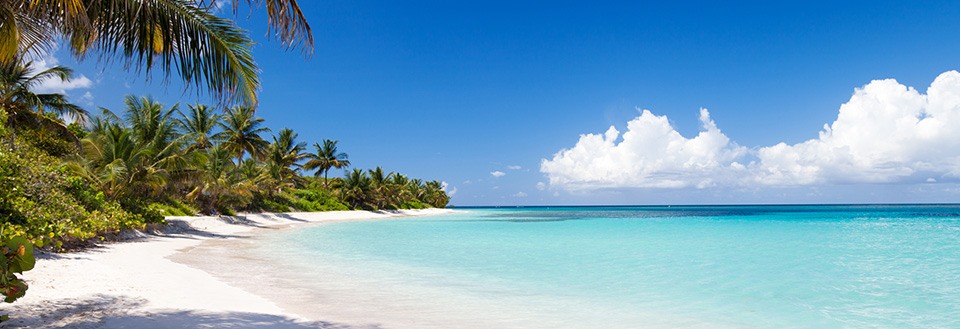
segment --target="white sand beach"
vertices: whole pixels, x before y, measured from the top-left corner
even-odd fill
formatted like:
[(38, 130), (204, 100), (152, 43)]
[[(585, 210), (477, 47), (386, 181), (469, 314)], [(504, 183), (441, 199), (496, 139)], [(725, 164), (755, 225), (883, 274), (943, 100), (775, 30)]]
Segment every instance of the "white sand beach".
[(448, 209), (381, 211), (349, 211), (309, 213), (255, 214), (233, 217), (168, 217), (170, 224), (163, 232), (148, 234), (119, 243), (106, 243), (98, 247), (79, 252), (39, 255), (36, 268), (23, 274), (30, 286), (27, 295), (15, 303), (0, 305), (0, 314), (11, 314), (11, 320), (0, 327), (11, 328), (315, 328), (359, 328), (355, 325), (303, 319), (286, 311), (273, 302), (253, 292), (226, 284), (210, 273), (173, 261), (171, 257), (188, 253), (205, 240), (241, 238), (251, 235), (256, 228), (277, 227), (334, 221), (384, 219), (399, 217), (434, 215), (454, 212)]

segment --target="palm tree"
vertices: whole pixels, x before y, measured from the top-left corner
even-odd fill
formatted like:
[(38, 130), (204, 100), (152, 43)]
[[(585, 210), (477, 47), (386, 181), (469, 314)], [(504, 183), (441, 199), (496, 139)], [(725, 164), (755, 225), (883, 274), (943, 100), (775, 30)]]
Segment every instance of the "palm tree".
[[(25, 127), (32, 127), (53, 132), (66, 139), (79, 144), (79, 141), (66, 127), (63, 123), (50, 117), (48, 113), (60, 116), (66, 115), (77, 121), (82, 122), (86, 120), (88, 113), (80, 107), (69, 102), (64, 95), (55, 93), (41, 94), (31, 91), (46, 79), (53, 79), (68, 80), (72, 75), (72, 70), (61, 66), (57, 66), (37, 72), (32, 61), (23, 61), (18, 57), (15, 61), (5, 62), (0, 62), (0, 109), (4, 110), (8, 116), (6, 124), (14, 130)], [(12, 138), (8, 141), (12, 144)]]
[[(76, 57), (83, 58), (96, 52), (102, 61), (119, 54), (127, 66), (135, 65), (149, 74), (157, 65), (167, 78), (175, 70), (187, 85), (204, 86), (214, 95), (223, 100), (242, 100), (252, 106), (256, 104), (256, 92), (259, 88), (258, 70), (251, 53), (252, 41), (245, 31), (236, 26), (233, 21), (214, 15), (213, 10), (219, 0), (53, 0), (45, 1), (23, 0), (0, 0), (0, 63), (12, 62), (22, 51), (47, 52), (54, 48), (61, 39), (68, 40), (67, 44)], [(296, 0), (243, 0), (248, 6), (266, 6), (270, 29), (286, 48), (303, 46), (305, 51), (313, 50), (312, 32)], [(235, 10), (241, 0), (232, 0)]]
[(220, 115), (216, 114), (214, 108), (199, 103), (195, 105), (188, 105), (189, 110), (189, 115), (179, 111), (180, 117), (177, 121), (183, 134), (188, 136), (192, 139), (192, 143), (187, 150), (205, 150), (213, 145), (214, 130), (219, 126)]
[(371, 197), (371, 181), (369, 176), (363, 170), (355, 169), (347, 173), (344, 179), (338, 181), (340, 191), (341, 199), (355, 209), (369, 208)]
[(254, 116), (255, 113), (253, 108), (244, 106), (236, 106), (227, 110), (224, 116), (223, 120), (220, 124), (222, 131), (214, 136), (223, 141), (223, 147), (236, 157), (238, 165), (242, 163), (244, 154), (249, 152), (253, 158), (262, 158), (269, 143), (260, 136), (260, 133), (269, 132), (269, 128), (262, 127), (264, 119)]
[(435, 181), (430, 181), (425, 184), (426, 189), (425, 194), (426, 199), (424, 202), (434, 207), (439, 208), (443, 208), (448, 204), (449, 200), (449, 196), (443, 190), (443, 184), (439, 181), (433, 180)]
[(124, 115), (126, 120), (120, 120), (119, 116), (104, 108), (101, 117), (95, 120), (98, 124), (82, 142), (83, 157), (72, 160), (72, 168), (98, 184), (108, 196), (118, 199), (127, 196), (146, 197), (159, 195), (169, 187), (169, 182), (180, 178), (186, 170), (199, 163), (195, 154), (182, 151), (185, 137), (176, 133), (176, 126), (170, 115), (177, 110), (175, 106), (168, 109), (149, 98), (128, 96), (125, 100), (127, 107)]
[(337, 145), (338, 141), (334, 140), (324, 139), (322, 147), (319, 143), (313, 143), (317, 153), (305, 155), (309, 160), (305, 163), (303, 167), (308, 170), (318, 169), (315, 173), (316, 177), (322, 172), (324, 176), (324, 187), (327, 188), (328, 176), (329, 170), (333, 168), (341, 169), (350, 166), (350, 162), (346, 153), (338, 152)]
[(203, 213), (211, 214), (232, 206), (241, 206), (247, 203), (253, 196), (253, 192), (256, 188), (255, 181), (246, 178), (231, 160), (232, 154), (226, 149), (216, 145), (206, 150), (206, 156), (207, 160), (202, 167), (202, 174), (196, 176), (195, 184), (191, 191), (186, 195), (186, 199), (199, 205)]
[(401, 205), (406, 202), (412, 200), (414, 196), (411, 192), (409, 188), (410, 183), (410, 179), (406, 176), (402, 174), (397, 173), (393, 174), (389, 184), (389, 193), (395, 197), (397, 205)]
[(381, 167), (378, 166), (374, 169), (368, 170), (371, 183), (371, 190), (374, 196), (374, 201), (378, 210), (392, 204), (392, 196), (389, 189), (389, 181), (394, 173), (385, 173)]
[(284, 128), (274, 137), (273, 142), (269, 145), (267, 168), (270, 175), (276, 182), (278, 192), (284, 186), (292, 187), (298, 185), (301, 178), (299, 172), (302, 166), (298, 163), (305, 158), (305, 143), (296, 141), (298, 135), (292, 129)]

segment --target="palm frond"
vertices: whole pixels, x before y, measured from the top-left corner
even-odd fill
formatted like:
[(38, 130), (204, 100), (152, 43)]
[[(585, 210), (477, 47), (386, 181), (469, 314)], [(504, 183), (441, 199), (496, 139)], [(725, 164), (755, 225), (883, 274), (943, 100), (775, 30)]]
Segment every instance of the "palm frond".
[(92, 50), (96, 50), (101, 61), (118, 54), (122, 55), (127, 67), (135, 66), (147, 73), (158, 67), (167, 79), (175, 70), (186, 84), (207, 89), (210, 94), (225, 102), (241, 101), (252, 106), (256, 105), (259, 86), (258, 70), (250, 50), (253, 43), (245, 31), (239, 28), (230, 20), (215, 16), (191, 0), (87, 0), (87, 14), (93, 26), (92, 31), (76, 30), (70, 36), (73, 52), (83, 58)]

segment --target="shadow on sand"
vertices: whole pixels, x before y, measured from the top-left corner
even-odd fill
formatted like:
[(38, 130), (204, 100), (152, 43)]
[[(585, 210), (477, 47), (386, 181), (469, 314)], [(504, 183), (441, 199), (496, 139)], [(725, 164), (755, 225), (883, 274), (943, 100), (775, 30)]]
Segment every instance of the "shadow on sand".
[(163, 329), (186, 328), (221, 328), (264, 329), (268, 328), (291, 329), (380, 329), (378, 325), (357, 326), (319, 321), (306, 321), (279, 315), (241, 312), (200, 312), (184, 310), (159, 310), (147, 312), (139, 312), (133, 311), (141, 308), (146, 301), (137, 298), (103, 295), (98, 295), (84, 299), (64, 299), (39, 303), (18, 303), (14, 305), (7, 304), (0, 308), (0, 313), (10, 315), (10, 321), (0, 324), (0, 328), (75, 328), (82, 329), (105, 328), (159, 328)]

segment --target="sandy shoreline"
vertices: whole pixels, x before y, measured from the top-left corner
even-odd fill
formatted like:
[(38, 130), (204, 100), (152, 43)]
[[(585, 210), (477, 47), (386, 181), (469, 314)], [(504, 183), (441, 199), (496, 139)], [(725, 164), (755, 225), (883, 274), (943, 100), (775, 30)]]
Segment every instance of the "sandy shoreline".
[(205, 217), (170, 217), (171, 227), (163, 232), (124, 242), (106, 244), (101, 247), (74, 253), (40, 255), (35, 269), (24, 274), (30, 285), (27, 295), (15, 303), (0, 305), (0, 314), (11, 314), (11, 321), (0, 326), (6, 328), (26, 327), (33, 328), (327, 328), (357, 328), (351, 325), (307, 320), (285, 311), (275, 303), (254, 293), (227, 284), (210, 273), (170, 260), (173, 256), (186, 254), (205, 240), (241, 238), (249, 236), (255, 228), (280, 227), (335, 221), (381, 219), (397, 217), (435, 215), (454, 212), (448, 209), (429, 209), (384, 212), (350, 211), (311, 213), (256, 214), (227, 218)]

